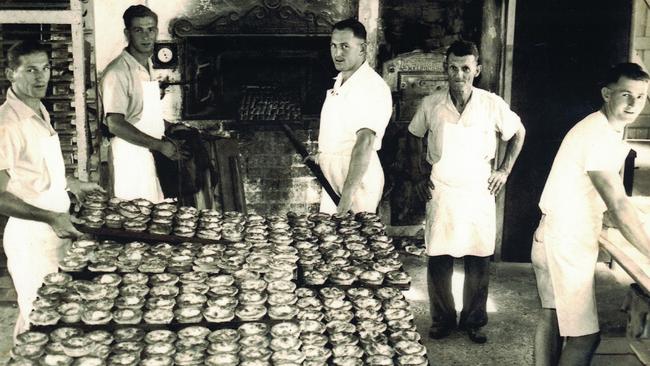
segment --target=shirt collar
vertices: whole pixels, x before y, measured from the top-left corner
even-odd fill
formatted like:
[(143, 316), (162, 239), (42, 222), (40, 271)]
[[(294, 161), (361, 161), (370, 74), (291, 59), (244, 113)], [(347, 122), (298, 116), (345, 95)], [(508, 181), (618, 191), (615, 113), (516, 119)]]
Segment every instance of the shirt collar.
[(137, 68), (141, 69), (141, 71), (147, 72), (150, 78), (154, 77), (153, 76), (153, 70), (151, 58), (147, 58), (147, 66), (146, 68), (135, 59), (127, 50), (127, 48), (125, 48), (122, 52), (122, 56), (128, 64), (137, 69)]
[(365, 62), (350, 76), (346, 82), (342, 84), (343, 79), (342, 73), (338, 74), (335, 79), (334, 89), (341, 91), (347, 89), (349, 85), (353, 84), (358, 81), (362, 80), (364, 75), (370, 70), (372, 70), (367, 61), (363, 61)]
[(44, 119), (43, 119), (32, 109), (21, 100), (17, 97), (11, 88), (8, 88), (7, 94), (6, 101), (16, 113), (21, 121), (29, 119), (33, 117), (40, 121), (45, 121), (47, 126), (51, 131), (51, 127), (49, 115), (43, 104), (39, 102), (39, 108)]
[[(445, 101), (447, 106), (452, 110), (457, 112), (458, 114), (458, 111), (455, 106), (451, 97), (451, 92), (449, 88), (447, 90), (446, 97)], [(472, 103), (473, 105), (473, 100), (477, 98), (477, 91), (476, 93), (477, 88), (473, 86), (472, 87), (472, 92), (470, 98), (465, 106), (465, 111)]]

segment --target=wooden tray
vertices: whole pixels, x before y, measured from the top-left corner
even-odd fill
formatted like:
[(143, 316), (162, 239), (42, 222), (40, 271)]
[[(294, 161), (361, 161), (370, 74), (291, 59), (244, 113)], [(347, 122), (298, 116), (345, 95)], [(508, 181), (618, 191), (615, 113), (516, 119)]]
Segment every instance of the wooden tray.
[(146, 231), (141, 232), (129, 231), (121, 229), (115, 229), (103, 227), (98, 229), (96, 228), (91, 228), (84, 225), (76, 225), (77, 229), (83, 233), (94, 235), (99, 238), (108, 239), (125, 239), (134, 241), (153, 242), (165, 242), (179, 244), (177, 243), (187, 242), (207, 244), (221, 243), (222, 244), (230, 244), (231, 242), (223, 239), (217, 240), (204, 239), (196, 237), (182, 237), (173, 235), (153, 234)]

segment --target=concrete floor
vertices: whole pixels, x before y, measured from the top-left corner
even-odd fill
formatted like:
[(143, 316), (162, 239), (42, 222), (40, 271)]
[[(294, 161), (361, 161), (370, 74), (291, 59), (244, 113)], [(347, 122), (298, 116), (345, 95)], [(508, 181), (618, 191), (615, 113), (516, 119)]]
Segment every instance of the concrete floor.
[[(532, 365), (534, 332), (540, 307), (537, 295), (534, 274), (530, 264), (508, 263), (495, 263), (491, 266), (490, 293), (488, 300), (489, 324), (484, 328), (489, 339), (486, 344), (478, 345), (471, 342), (464, 333), (459, 331), (442, 340), (432, 340), (427, 337), (428, 328), (431, 324), (426, 289), (426, 262), (424, 258), (408, 257), (405, 264), (413, 277), (413, 288), (406, 293), (414, 312), (419, 332), (427, 347), (429, 359), (432, 365)], [(624, 337), (627, 315), (619, 310), (631, 279), (619, 270), (612, 271), (604, 264), (599, 264), (597, 275), (597, 295), (603, 338)], [(599, 355), (594, 360), (593, 365), (610, 365), (615, 357), (617, 366), (637, 366), (641, 364), (632, 356), (612, 357)], [(462, 299), (462, 263), (458, 262), (455, 267), (453, 285), (456, 299)], [(463, 306), (457, 301), (458, 310)]]
[[(504, 263), (494, 263), (491, 267), (490, 297), (488, 301), (489, 323), (485, 329), (489, 339), (488, 343), (481, 345), (471, 343), (464, 333), (458, 332), (443, 340), (430, 340), (427, 335), (430, 324), (428, 301), (426, 291), (426, 258), (409, 256), (405, 258), (405, 266), (413, 278), (412, 288), (405, 293), (411, 304), (419, 332), (428, 350), (428, 355), (432, 365), (531, 365), (533, 361), (533, 347), (534, 329), (539, 309), (533, 272), (530, 264)], [(626, 315), (618, 310), (626, 293), (629, 280), (620, 272), (610, 270), (603, 264), (599, 264), (597, 276), (597, 288), (601, 325), (604, 337), (623, 337), (625, 330)], [(0, 360), (7, 360), (10, 348), (13, 323), (18, 311), (15, 306), (5, 305), (0, 307)], [(458, 262), (455, 268), (454, 281), (454, 293), (459, 293), (462, 287), (462, 263)], [(616, 361), (616, 366), (641, 365), (629, 356)], [(601, 361), (596, 360), (593, 365), (612, 365), (611, 358), (606, 360), (601, 357)]]

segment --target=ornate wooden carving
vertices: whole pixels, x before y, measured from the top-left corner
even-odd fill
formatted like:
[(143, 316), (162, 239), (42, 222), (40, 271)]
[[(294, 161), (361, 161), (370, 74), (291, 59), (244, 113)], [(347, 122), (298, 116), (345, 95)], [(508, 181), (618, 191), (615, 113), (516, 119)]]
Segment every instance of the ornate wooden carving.
[[(238, 7), (218, 6), (219, 0), (213, 0), (214, 6), (209, 9), (213, 14), (209, 20), (205, 21), (205, 16), (198, 17), (191, 16), (175, 19), (171, 25), (171, 33), (178, 37), (197, 36), (204, 36), (224, 34), (329, 34), (334, 23), (341, 20), (354, 15), (354, 0), (339, 1), (335, 0), (308, 0), (304, 1), (280, 0), (251, 0), (238, 2)], [(207, 9), (202, 9), (204, 15)]]

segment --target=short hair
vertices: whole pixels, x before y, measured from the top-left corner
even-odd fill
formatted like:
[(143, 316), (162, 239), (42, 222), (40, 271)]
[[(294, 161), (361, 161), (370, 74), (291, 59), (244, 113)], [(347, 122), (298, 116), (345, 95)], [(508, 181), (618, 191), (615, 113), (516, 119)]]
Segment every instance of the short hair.
[(461, 40), (457, 40), (452, 43), (446, 50), (446, 60), (450, 54), (454, 54), (456, 56), (461, 57), (471, 55), (475, 56), (477, 63), (479, 63), (479, 52), (477, 47), (474, 42)]
[(367, 38), (367, 33), (365, 28), (363, 24), (357, 20), (353, 18), (349, 18), (338, 22), (333, 26), (333, 30), (351, 30), (355, 37), (361, 39), (365, 42)]
[(34, 40), (24, 40), (16, 43), (8, 49), (7, 54), (7, 64), (9, 68), (14, 69), (18, 68), (20, 65), (20, 57), (23, 56), (42, 52), (46, 54), (49, 59), (49, 49), (42, 43), (38, 41)]
[(124, 23), (126, 29), (130, 28), (133, 19), (136, 18), (152, 17), (156, 21), (156, 25), (158, 22), (158, 18), (157, 14), (147, 7), (143, 5), (133, 5), (126, 9), (123, 15), (123, 19)]
[(625, 77), (632, 80), (643, 81), (650, 81), (650, 76), (647, 72), (642, 69), (640, 65), (633, 63), (626, 62), (614, 65), (608, 70), (603, 81), (603, 86), (607, 86), (616, 83), (621, 77)]

